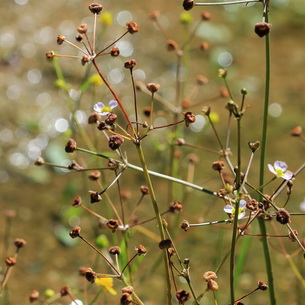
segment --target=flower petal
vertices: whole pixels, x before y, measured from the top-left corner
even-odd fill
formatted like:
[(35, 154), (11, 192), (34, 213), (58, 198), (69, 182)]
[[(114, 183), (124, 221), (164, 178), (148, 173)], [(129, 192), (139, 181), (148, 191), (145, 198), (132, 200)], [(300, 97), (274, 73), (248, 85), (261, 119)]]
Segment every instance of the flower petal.
[(282, 161), (276, 161), (274, 164), (274, 166), (275, 170), (280, 169), (285, 172), (286, 171), (288, 167), (286, 163)]
[(244, 200), (240, 200), (239, 206), (242, 210), (243, 209), (246, 207), (247, 202)]
[(230, 205), (226, 205), (224, 208), (224, 211), (229, 214), (232, 214), (234, 208)]
[(242, 219), (245, 215), (246, 217), (246, 212), (243, 212), (238, 215), (238, 219)]
[(115, 100), (111, 100), (108, 104), (108, 106), (112, 109), (118, 106), (118, 102)]
[(269, 171), (276, 175), (277, 175), (277, 173), (274, 168), (271, 164), (268, 164), (268, 167)]
[(99, 113), (105, 106), (104, 103), (100, 102), (99, 102), (93, 106), (93, 109), (97, 112)]
[(293, 173), (290, 171), (286, 171), (281, 177), (286, 180), (291, 180), (293, 176)]

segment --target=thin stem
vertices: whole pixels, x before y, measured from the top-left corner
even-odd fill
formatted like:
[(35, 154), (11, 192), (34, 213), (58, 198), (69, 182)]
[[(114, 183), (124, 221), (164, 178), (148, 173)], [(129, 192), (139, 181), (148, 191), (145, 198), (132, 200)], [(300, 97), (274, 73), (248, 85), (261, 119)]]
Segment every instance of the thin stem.
[(108, 257), (105, 257), (103, 253), (97, 249), (97, 248), (84, 238), (80, 235), (78, 237), (82, 240), (88, 245), (96, 251), (99, 255), (103, 257), (103, 258), (113, 270), (113, 271), (119, 275), (120, 275), (120, 273), (116, 268), (107, 258)]
[[(268, 33), (265, 37), (265, 56), (266, 60), (265, 65), (265, 95), (263, 115), (262, 137), (261, 144), (260, 167), (260, 185), (263, 185), (265, 176), (264, 173), (265, 166), (266, 144), (267, 135), (268, 113), (269, 102), (270, 80), (270, 38)], [(276, 303), (275, 291), (274, 286), (272, 268), (271, 260), (267, 238), (266, 236), (262, 236), (262, 241), (265, 260), (266, 268), (268, 279), (269, 291), (270, 301), (271, 305), (275, 305)], [(268, 8), (269, 0), (264, 1), (264, 11), (263, 15), (265, 18), (266, 22), (268, 22), (269, 13)], [(266, 235), (266, 228), (265, 223), (263, 219), (259, 218), (258, 220), (260, 229), (262, 235)], [(260, 200), (263, 198), (260, 196)]]
[(96, 60), (92, 60), (94, 66), (96, 70), (102, 79), (103, 81), (110, 91), (115, 99), (118, 103), (121, 110), (127, 122), (134, 134), (136, 134), (132, 124), (119, 98), (110, 85), (104, 76), (101, 72), (95, 61)]
[(127, 31), (123, 34), (109, 45), (103, 49), (99, 52), (98, 52), (96, 56), (98, 56), (106, 50), (113, 45), (118, 41), (124, 37), (128, 32), (129, 31)]
[(256, 2), (263, 2), (260, 0), (239, 0), (237, 1), (232, 1), (222, 2), (206, 3), (196, 3), (193, 5), (198, 6), (214, 6), (229, 5), (240, 4), (244, 3), (247, 4), (253, 2), (251, 3)]
[[(154, 190), (150, 177), (147, 167), (143, 151), (141, 146), (141, 142), (136, 146), (138, 153), (139, 157), (145, 178), (149, 191), (154, 211), (156, 216), (159, 229), (160, 233), (160, 236), (161, 240), (165, 240), (165, 233), (163, 228), (162, 221)], [(167, 290), (167, 305), (171, 305), (171, 288), (170, 275), (170, 271), (169, 262), (167, 258), (167, 253), (165, 249), (164, 252), (164, 259), (166, 276)]]
[[(131, 77), (133, 90), (134, 102), (135, 115), (136, 123), (137, 123), (138, 123), (138, 119), (137, 102), (137, 97), (135, 85), (133, 74), (133, 69), (130, 69), (130, 73)], [(137, 135), (139, 135), (139, 128), (138, 124), (137, 124), (136, 125)]]

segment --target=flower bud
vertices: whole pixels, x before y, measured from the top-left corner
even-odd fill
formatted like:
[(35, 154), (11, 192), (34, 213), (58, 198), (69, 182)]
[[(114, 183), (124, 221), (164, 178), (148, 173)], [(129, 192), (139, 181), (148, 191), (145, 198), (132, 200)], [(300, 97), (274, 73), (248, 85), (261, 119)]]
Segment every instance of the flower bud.
[(203, 279), (208, 282), (210, 280), (215, 280), (217, 277), (216, 273), (212, 271), (208, 271), (203, 274)]
[(70, 237), (74, 239), (75, 238), (80, 236), (80, 234), (81, 228), (79, 226), (75, 226), (69, 233)]
[(140, 244), (137, 248), (135, 248), (136, 251), (139, 256), (142, 255), (146, 255), (147, 251), (145, 247), (144, 246)]
[(59, 45), (63, 44), (63, 43), (65, 40), (65, 36), (64, 36), (61, 34), (60, 33), (57, 37), (57, 44)]
[(109, 147), (113, 150), (116, 150), (117, 149), (123, 144), (124, 140), (121, 136), (115, 135), (113, 135), (109, 138), (108, 143)]
[(32, 303), (38, 300), (39, 298), (39, 292), (37, 290), (33, 290), (30, 294), (29, 299), (30, 303)]
[(255, 26), (254, 30), (257, 35), (262, 38), (263, 37), (267, 35), (268, 34), (269, 34), (271, 28), (271, 24), (264, 22), (260, 22), (262, 23), (257, 23)]
[(183, 8), (187, 11), (192, 9), (194, 5), (194, 1), (192, 0), (184, 0), (183, 3)]
[(119, 225), (119, 221), (115, 219), (109, 219), (106, 224), (109, 229), (111, 229), (113, 233), (116, 231)]
[(195, 122), (196, 120), (196, 116), (191, 112), (185, 112), (183, 113), (184, 117), (184, 121), (187, 128), (189, 125), (190, 124)]
[(82, 24), (77, 28), (77, 32), (80, 34), (85, 34), (86, 33), (88, 29), (88, 25), (86, 24)]
[(280, 208), (276, 213), (276, 220), (280, 223), (284, 225), (285, 224), (287, 224), (291, 222), (290, 215), (288, 211), (283, 208)]
[(136, 65), (137, 64), (135, 59), (130, 59), (132, 60), (129, 60), (124, 63), (124, 67), (127, 69), (133, 69)]
[(153, 93), (157, 92), (160, 88), (160, 85), (155, 83), (148, 83), (146, 86), (148, 90), (152, 93)]
[(119, 56), (120, 52), (118, 48), (117, 47), (113, 47), (110, 52), (110, 55), (114, 57), (115, 57)]
[(91, 3), (88, 8), (89, 8), (90, 11), (94, 14), (101, 14), (99, 13), (103, 10), (103, 6), (101, 4), (97, 3)]
[(176, 291), (176, 297), (179, 302), (179, 304), (183, 304), (191, 298), (190, 293), (184, 290), (181, 289)]
[(129, 21), (126, 25), (126, 27), (129, 33), (132, 34), (133, 34), (139, 31), (139, 28), (136, 22), (132, 21), (130, 23)]
[(71, 153), (75, 151), (77, 147), (76, 144), (75, 140), (71, 139), (67, 142), (67, 143), (65, 147), (65, 150), (67, 153)]
[(42, 157), (38, 157), (35, 162), (34, 164), (37, 166), (40, 166), (44, 164), (44, 159)]

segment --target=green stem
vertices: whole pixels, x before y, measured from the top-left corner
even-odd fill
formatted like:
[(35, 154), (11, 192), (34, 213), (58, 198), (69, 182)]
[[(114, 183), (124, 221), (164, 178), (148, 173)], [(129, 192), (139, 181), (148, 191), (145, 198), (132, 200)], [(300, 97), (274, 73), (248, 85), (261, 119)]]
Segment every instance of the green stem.
[[(161, 240), (165, 240), (165, 234), (162, 222), (161, 214), (160, 213), (153, 187), (147, 167), (141, 143), (140, 143), (136, 145), (136, 146), (141, 164), (146, 182), (149, 189), (149, 191), (153, 207), (156, 217), (160, 233), (160, 236)], [(167, 253), (165, 249), (164, 251), (164, 259), (166, 276), (167, 288), (167, 304), (170, 305), (171, 303), (171, 290), (170, 273), (170, 269), (169, 262), (167, 258)]]
[(195, 6), (211, 6), (224, 5), (228, 5), (241, 4), (245, 3), (245, 4), (253, 2), (263, 2), (260, 0), (239, 0), (237, 1), (232, 1), (222, 2), (206, 3), (195, 3)]
[[(265, 38), (265, 52), (266, 56), (265, 69), (265, 90), (264, 111), (262, 133), (261, 147), (260, 166), (260, 185), (264, 185), (264, 172), (265, 166), (266, 144), (267, 135), (268, 113), (269, 100), (270, 82), (270, 39), (268, 34)], [(271, 305), (275, 305), (276, 303), (275, 293), (274, 286), (272, 268), (270, 253), (267, 239), (266, 234), (266, 227), (263, 219), (258, 218), (259, 225), (262, 236), (263, 251), (264, 253), (266, 269), (268, 280), (270, 303)], [(268, 13), (269, 15), (268, 7), (269, 1), (264, 2), (264, 17), (266, 22), (268, 22)], [(262, 200), (262, 196), (260, 196), (259, 200)], [(261, 191), (263, 194), (263, 189)]]

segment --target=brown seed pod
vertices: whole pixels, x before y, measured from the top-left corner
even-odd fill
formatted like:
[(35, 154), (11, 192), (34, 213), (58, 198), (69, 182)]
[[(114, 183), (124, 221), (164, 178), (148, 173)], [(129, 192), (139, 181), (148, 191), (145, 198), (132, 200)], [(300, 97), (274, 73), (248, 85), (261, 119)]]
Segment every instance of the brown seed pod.
[(109, 254), (114, 255), (119, 255), (121, 252), (121, 248), (118, 246), (113, 246), (109, 248)]
[(129, 33), (132, 34), (133, 34), (139, 31), (139, 28), (136, 22), (132, 21), (130, 23), (129, 21), (126, 25), (126, 27)]
[(80, 236), (80, 234), (81, 228), (79, 226), (75, 226), (69, 233), (70, 237), (74, 239), (75, 238)]
[(113, 233), (116, 231), (119, 225), (119, 221), (115, 219), (109, 219), (106, 224), (109, 229), (111, 229)]
[(263, 37), (269, 34), (271, 28), (271, 24), (264, 22), (260, 22), (262, 23), (257, 23), (255, 26), (254, 30), (257, 35), (262, 38)]
[(136, 248), (135, 249), (136, 251), (139, 256), (141, 255), (145, 255), (147, 252), (146, 248), (142, 245), (141, 244)]
[(192, 9), (194, 6), (194, 1), (192, 0), (184, 0), (183, 2), (183, 6), (184, 10), (188, 11)]
[(280, 223), (284, 225), (285, 224), (287, 224), (291, 222), (290, 215), (288, 211), (283, 208), (280, 208), (276, 213), (276, 220)]
[(75, 151), (77, 147), (76, 144), (75, 140), (71, 139), (67, 142), (67, 143), (65, 147), (65, 150), (67, 153), (71, 153)]
[(186, 291), (181, 289), (182, 290), (177, 290), (176, 293), (176, 297), (179, 302), (179, 304), (183, 304), (191, 298), (190, 293)]
[(112, 135), (109, 139), (108, 143), (109, 147), (113, 150), (116, 150), (117, 149), (123, 144), (124, 140), (121, 136), (116, 135)]
[(187, 128), (189, 125), (190, 124), (194, 123), (196, 120), (196, 116), (191, 112), (185, 112), (183, 113), (184, 117), (184, 121)]
[(86, 24), (82, 24), (77, 28), (77, 32), (80, 34), (85, 34), (86, 33), (88, 29), (88, 25)]
[(91, 3), (88, 8), (89, 8), (90, 11), (94, 14), (101, 14), (99, 13), (103, 10), (103, 6), (101, 4), (97, 3)]
[(81, 202), (82, 200), (80, 196), (79, 196), (75, 198), (72, 203), (72, 206), (77, 207), (81, 205)]

